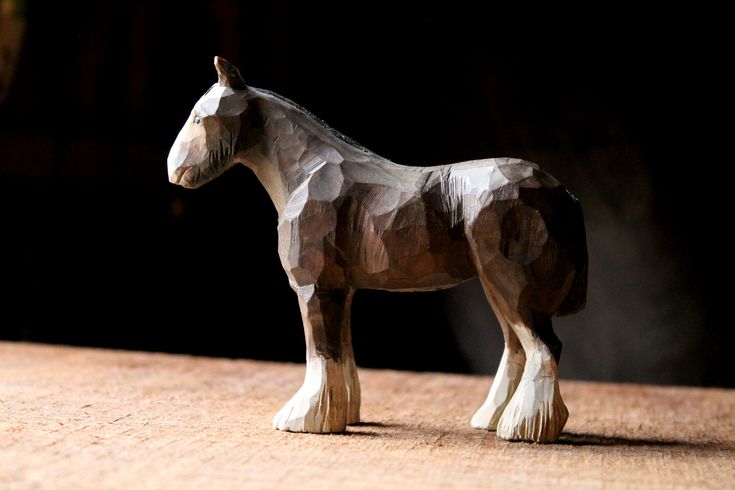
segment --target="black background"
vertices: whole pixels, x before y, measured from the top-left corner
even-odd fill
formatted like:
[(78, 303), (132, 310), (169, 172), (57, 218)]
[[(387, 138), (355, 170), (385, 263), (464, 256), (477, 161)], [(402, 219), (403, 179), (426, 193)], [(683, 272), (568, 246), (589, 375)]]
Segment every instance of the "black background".
[[(468, 9), (454, 3), (431, 7), (326, 6), (223, 0), (209, 3), (112, 1), (85, 3), (27, 1), (24, 10), (27, 28), (14, 81), (0, 109), (0, 213), (3, 237), (1, 338), (293, 361), (304, 359), (299, 310), (276, 255), (276, 214), (256, 178), (240, 167), (196, 192), (167, 184), (165, 155), (195, 101), (216, 80), (211, 58), (218, 53), (239, 66), (249, 84), (273, 90), (296, 101), (369, 148), (401, 164), (430, 165), (494, 156), (515, 156), (539, 162), (578, 195), (585, 209), (590, 245), (590, 303), (584, 314), (556, 322), (565, 346), (561, 374), (574, 378), (735, 386), (727, 351), (734, 335), (726, 316), (730, 244), (722, 235), (730, 225), (727, 178), (731, 166), (728, 82), (725, 77), (724, 33), (714, 12), (663, 9), (651, 14), (616, 6), (596, 10)], [(404, 295), (362, 290), (355, 299), (353, 327), (357, 362), (363, 366), (487, 373), (496, 365), (502, 344), (475, 284), (449, 292)]]

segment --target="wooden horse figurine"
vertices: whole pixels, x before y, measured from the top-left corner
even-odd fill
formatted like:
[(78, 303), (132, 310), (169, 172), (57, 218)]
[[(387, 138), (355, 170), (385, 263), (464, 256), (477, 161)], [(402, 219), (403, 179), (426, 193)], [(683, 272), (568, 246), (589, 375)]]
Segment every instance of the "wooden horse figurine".
[(552, 330), (551, 317), (576, 312), (584, 306), (587, 283), (587, 257), (584, 225), (580, 203), (559, 183), (533, 163), (513, 158), (485, 159), (432, 167), (413, 167), (396, 164), (372, 152), (334, 130), (306, 110), (277, 94), (247, 86), (236, 67), (216, 56), (217, 81), (195, 105), (168, 156), (169, 181), (192, 189), (212, 180), (239, 162), (253, 170), (278, 211), (278, 253), (291, 285), (298, 298), (306, 339), (307, 363), (304, 384), (272, 420), (275, 428), (288, 431), (322, 433), (345, 431), (346, 426), (360, 421), (360, 389), (351, 341), (350, 312), (354, 291), (365, 288), (398, 291), (429, 291), (452, 287), (478, 276), (504, 333), (505, 349), (487, 399), (471, 419), (473, 428), (495, 430), (502, 439), (546, 442), (558, 439), (568, 415), (558, 387), (557, 368), (562, 344)]

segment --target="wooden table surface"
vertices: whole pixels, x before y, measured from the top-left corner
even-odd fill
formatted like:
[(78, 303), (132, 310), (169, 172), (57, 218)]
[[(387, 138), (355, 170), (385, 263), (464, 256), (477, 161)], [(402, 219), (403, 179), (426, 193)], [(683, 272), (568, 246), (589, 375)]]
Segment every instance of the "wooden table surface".
[(489, 432), (470, 429), (469, 418), (483, 400), (491, 381), (488, 377), (372, 370), (361, 370), (364, 423), (343, 435), (292, 434), (271, 430), (271, 417), (300, 385), (304, 369), (300, 365), (0, 342), (0, 488), (381, 488), (735, 488), (735, 390), (662, 387), (563, 381), (561, 389), (570, 411), (569, 423), (559, 443), (548, 445), (504, 442)]

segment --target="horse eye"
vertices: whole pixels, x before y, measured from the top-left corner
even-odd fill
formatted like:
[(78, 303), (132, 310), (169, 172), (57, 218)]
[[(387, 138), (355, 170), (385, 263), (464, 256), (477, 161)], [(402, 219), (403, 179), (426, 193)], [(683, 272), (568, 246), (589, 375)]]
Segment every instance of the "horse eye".
[(193, 120), (193, 123), (196, 124), (200, 124), (201, 122), (201, 120), (199, 116), (195, 116)]

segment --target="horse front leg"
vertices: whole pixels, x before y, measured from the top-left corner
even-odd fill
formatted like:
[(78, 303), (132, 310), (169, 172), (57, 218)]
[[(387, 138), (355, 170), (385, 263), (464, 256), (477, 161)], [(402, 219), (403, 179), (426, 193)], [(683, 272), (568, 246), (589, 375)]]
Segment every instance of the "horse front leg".
[(273, 427), (285, 431), (319, 433), (341, 432), (345, 430), (348, 420), (348, 404), (349, 394), (345, 377), (343, 328), (351, 297), (351, 293), (345, 290), (324, 290), (313, 284), (296, 288), (303, 320), (305, 334), (307, 357), (306, 373), (303, 385), (291, 399), (276, 415), (273, 420)]
[(340, 329), (342, 341), (342, 360), (344, 376), (347, 392), (347, 424), (352, 425), (360, 422), (361, 391), (352, 344), (351, 327), (351, 308), (354, 291), (350, 290), (347, 295), (343, 312), (342, 320)]

